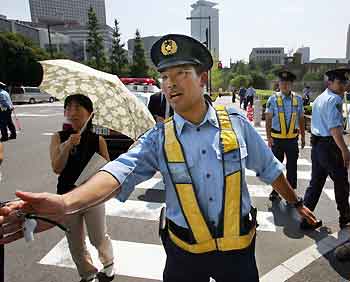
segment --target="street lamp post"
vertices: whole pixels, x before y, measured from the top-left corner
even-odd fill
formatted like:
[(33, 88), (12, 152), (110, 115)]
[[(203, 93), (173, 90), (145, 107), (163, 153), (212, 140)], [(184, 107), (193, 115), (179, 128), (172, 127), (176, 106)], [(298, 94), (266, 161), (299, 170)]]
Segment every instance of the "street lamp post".
[[(208, 31), (208, 35), (205, 42), (208, 49), (211, 54), (211, 16), (203, 17), (199, 16), (197, 17), (186, 17), (186, 20), (200, 20), (204, 19), (208, 20), (208, 28), (205, 30)], [(211, 94), (212, 87), (212, 83), (211, 72), (209, 69), (209, 78), (207, 88), (210, 94)]]

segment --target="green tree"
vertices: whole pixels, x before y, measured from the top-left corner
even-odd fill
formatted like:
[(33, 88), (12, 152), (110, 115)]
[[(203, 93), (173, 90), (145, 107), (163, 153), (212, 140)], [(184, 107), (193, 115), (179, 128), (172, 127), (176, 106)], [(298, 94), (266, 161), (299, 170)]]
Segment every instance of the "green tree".
[(324, 74), (319, 72), (317, 73), (306, 73), (303, 78), (304, 81), (323, 81), (324, 79)]
[(251, 77), (247, 75), (238, 75), (230, 81), (230, 84), (236, 88), (238, 88), (242, 86), (247, 88), (251, 82)]
[(121, 42), (119, 30), (118, 24), (119, 25), (118, 21), (115, 18), (115, 25), (113, 33), (113, 40), (111, 53), (110, 60), (110, 70), (112, 74), (115, 74), (119, 76), (125, 76), (128, 72), (128, 61), (126, 52), (127, 52), (124, 48), (125, 44)]
[(222, 71), (217, 68), (214, 68), (211, 72), (212, 90), (217, 90), (224, 87), (224, 80)]
[(17, 85), (36, 86), (40, 84), (42, 77), (42, 69), (40, 65), (37, 61), (37, 57), (35, 53), (31, 47), (25, 45), (22, 37), (17, 37), (15, 41), (12, 34), (10, 35), (7, 33), (0, 33), (0, 50), (2, 50), (0, 53), (0, 69), (7, 70), (0, 72), (0, 81), (11, 86), (13, 85)]
[(90, 6), (88, 13), (88, 27), (89, 33), (88, 31), (87, 47), (87, 51), (89, 55), (88, 65), (89, 65), (100, 70), (105, 70), (106, 63), (105, 52), (103, 42), (103, 37), (99, 34), (98, 30), (99, 26), (97, 18), (96, 13), (92, 7)]
[(263, 73), (255, 71), (251, 71), (250, 74), (252, 80), (251, 81), (252, 84), (254, 88), (261, 89), (265, 89), (267, 83), (265, 75)]
[(147, 77), (148, 75), (148, 70), (149, 68), (146, 62), (145, 54), (144, 49), (143, 43), (141, 38), (139, 30), (136, 30), (134, 43), (133, 60), (132, 64), (130, 68), (130, 75), (133, 77)]

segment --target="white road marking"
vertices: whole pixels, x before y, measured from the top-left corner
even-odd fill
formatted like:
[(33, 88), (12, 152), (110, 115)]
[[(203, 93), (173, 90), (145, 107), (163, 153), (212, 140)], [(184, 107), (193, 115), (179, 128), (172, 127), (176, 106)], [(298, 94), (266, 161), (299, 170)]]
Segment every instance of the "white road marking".
[(154, 177), (137, 185), (136, 188), (141, 189), (150, 189), (163, 190), (165, 189), (164, 184), (162, 178), (158, 178)]
[(15, 107), (15, 109), (20, 108), (25, 108), (30, 107), (28, 108), (37, 107), (62, 107), (62, 109), (64, 104), (59, 102), (55, 102), (53, 103), (46, 103), (30, 104), (25, 104), (21, 105), (17, 104), (13, 107)]
[(275, 232), (276, 232), (276, 227), (273, 214), (272, 212), (264, 212), (258, 211), (257, 216), (257, 221), (259, 225), (257, 229), (258, 231)]
[(248, 183), (248, 190), (251, 197), (252, 198), (262, 197), (266, 197), (267, 198), (271, 192), (272, 191), (272, 187), (269, 185), (249, 185)]
[(55, 134), (53, 133), (48, 132), (46, 133), (42, 133), (42, 135), (47, 136), (51, 136)]
[[(112, 240), (113, 250), (114, 248), (116, 273), (119, 275), (148, 279), (152, 279), (162, 281), (162, 277), (166, 259), (166, 255), (162, 245), (140, 243), (124, 241), (116, 241)], [(66, 238), (64, 238), (38, 263), (45, 265), (52, 265), (62, 267), (75, 268), (75, 267), (68, 248), (68, 244)], [(103, 268), (98, 258), (97, 250), (95, 249), (87, 239), (87, 248), (91, 254), (92, 259), (94, 263), (98, 268)]]
[(335, 201), (335, 196), (334, 189), (323, 189), (324, 193), (327, 195), (330, 200)]
[[(311, 179), (311, 171), (304, 171), (298, 170), (297, 173), (297, 177), (298, 179), (309, 180)], [(256, 176), (256, 173), (254, 171), (246, 169), (245, 172), (246, 172), (246, 176)], [(286, 174), (286, 171), (284, 171), (284, 174)], [(331, 179), (327, 178), (327, 181)]]
[(23, 113), (19, 113), (15, 115), (18, 117), (47, 117), (62, 116), (62, 113), (48, 114), (37, 114)]
[(336, 247), (344, 243), (350, 239), (350, 234), (349, 229), (342, 229), (341, 231), (333, 233), (333, 234), (317, 242), (308, 248), (300, 252), (294, 256), (290, 258), (264, 275), (260, 280), (260, 282), (283, 282), (288, 280), (307, 266), (322, 256), (331, 251)]
[(119, 201), (116, 199), (110, 199), (106, 204), (106, 215), (110, 216), (114, 216), (145, 220), (158, 221), (161, 209), (165, 205), (162, 203), (155, 203), (143, 201), (128, 200), (124, 203)]

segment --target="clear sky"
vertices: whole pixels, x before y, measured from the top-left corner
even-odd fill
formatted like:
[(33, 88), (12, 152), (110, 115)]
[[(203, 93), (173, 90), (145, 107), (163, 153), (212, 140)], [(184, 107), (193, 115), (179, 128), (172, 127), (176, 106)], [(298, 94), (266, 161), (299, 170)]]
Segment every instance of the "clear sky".
[[(243, 0), (215, 0), (219, 10), (220, 58), (225, 66), (229, 65), (230, 57), (234, 61), (241, 59), (248, 60), (252, 47), (264, 47), (277, 46), (285, 47), (285, 51), (294, 50), (302, 46), (311, 46), (311, 59), (322, 57), (335, 57), (344, 58), (346, 51), (346, 39), (348, 26), (350, 22), (350, 0)], [(106, 0), (107, 25), (113, 26), (114, 18), (118, 19), (123, 42), (133, 37), (137, 28), (141, 31), (141, 36), (160, 35), (168, 33), (177, 33), (190, 34), (190, 22), (184, 18), (190, 16), (190, 5), (196, 2), (196, 0), (175, 0), (171, 1), (157, 0)], [(10, 19), (30, 20), (30, 13), (28, 0), (0, 0), (0, 14), (6, 15)]]

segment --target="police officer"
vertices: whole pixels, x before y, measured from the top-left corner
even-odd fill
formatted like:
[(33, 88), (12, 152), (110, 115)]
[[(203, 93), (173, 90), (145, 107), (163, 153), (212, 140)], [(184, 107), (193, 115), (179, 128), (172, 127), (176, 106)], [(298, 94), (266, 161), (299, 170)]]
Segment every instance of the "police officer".
[[(312, 177), (305, 193), (305, 204), (310, 210), (314, 210), (317, 204), (327, 177), (330, 176), (334, 183), (335, 198), (339, 215), (339, 222), (340, 228), (346, 227), (350, 223), (349, 191), (348, 172), (350, 157), (350, 153), (344, 141), (343, 134), (343, 120), (342, 105), (345, 88), (349, 78), (350, 69), (334, 69), (325, 73), (328, 79), (327, 84), (327, 89), (314, 100), (312, 114), (311, 131), (312, 135), (311, 139), (312, 145), (311, 155), (312, 163)], [(301, 226), (303, 229), (311, 228), (307, 222), (302, 221)]]
[[(304, 117), (303, 102), (302, 98), (291, 91), (293, 81), (297, 78), (291, 71), (283, 70), (278, 72), (279, 82), (279, 87), (280, 91), (268, 98), (265, 115), (266, 123), (266, 132), (268, 141), (268, 145), (277, 159), (283, 162), (285, 155), (287, 159), (287, 178), (293, 189), (297, 189), (297, 161), (299, 153), (298, 144), (298, 137), (300, 133), (302, 149), (305, 145), (305, 132)], [(273, 190), (268, 198), (272, 201), (280, 198), (277, 192)]]
[[(49, 194), (36, 194), (17, 192), (17, 196), (25, 200), (27, 204), (13, 204), (12, 209), (28, 207), (31, 212), (60, 216), (90, 206), (115, 194), (115, 190), (119, 191), (118, 198), (124, 202), (134, 189), (136, 184), (151, 178), (156, 171), (160, 171), (165, 182), (166, 198), (166, 220), (161, 222), (161, 237), (167, 256), (163, 278), (165, 282), (208, 281), (211, 276), (218, 282), (232, 281), (241, 282), (254, 282), (259, 281), (255, 257), (256, 210), (252, 208), (245, 178), (245, 167), (254, 170), (264, 182), (269, 183), (284, 197), (290, 202), (295, 204), (298, 212), (312, 224), (316, 222), (314, 215), (306, 208), (290, 186), (282, 172), (283, 166), (273, 155), (260, 136), (250, 124), (236, 109), (219, 106), (215, 108), (205, 101), (203, 93), (208, 77), (208, 71), (213, 63), (210, 52), (201, 43), (190, 37), (183, 35), (169, 34), (159, 39), (152, 47), (151, 57), (162, 77), (162, 91), (175, 112), (174, 116), (157, 125), (141, 137), (129, 151), (108, 164), (85, 184), (69, 193), (60, 196)], [(4, 229), (5, 233), (14, 228), (10, 216), (4, 220), (11, 223)], [(1, 242), (8, 242), (21, 236), (14, 234)], [(0, 215), (9, 211), (9, 207), (0, 209)]]

